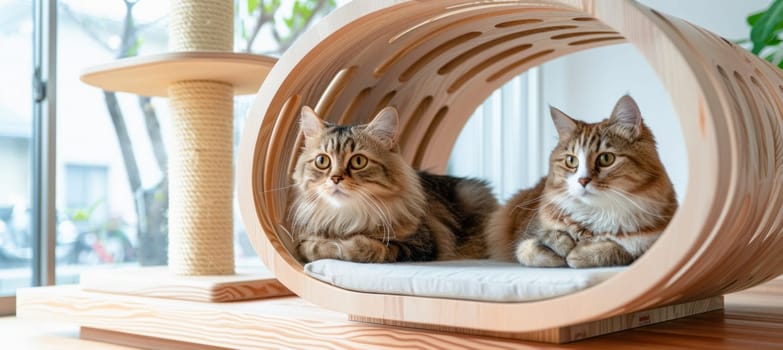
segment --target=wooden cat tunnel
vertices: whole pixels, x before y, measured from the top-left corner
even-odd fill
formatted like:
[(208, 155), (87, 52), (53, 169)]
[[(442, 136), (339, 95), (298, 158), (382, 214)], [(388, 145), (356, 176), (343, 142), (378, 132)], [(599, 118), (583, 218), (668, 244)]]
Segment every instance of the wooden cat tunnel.
[[(276, 64), (258, 92), (242, 136), (238, 166), (238, 196), (244, 220), (253, 245), (269, 269), (288, 289), (316, 304), (352, 315), (356, 319), (420, 327), (548, 340), (552, 338), (530, 333), (634, 315), (628, 322), (638, 326), (658, 319), (640, 312), (680, 304), (666, 312), (675, 317), (720, 306), (720, 295), (754, 286), (783, 273), (783, 212), (783, 129), (783, 76), (780, 70), (709, 31), (631, 1), (549, 0), (527, 1), (478, 1), (456, 0), (423, 1), (357, 0), (335, 11), (302, 36)], [(658, 242), (632, 266), (604, 283), (573, 294), (537, 302), (501, 303), (353, 292), (310, 278), (292, 253), (286, 220), (291, 172), (301, 144), (298, 121), (302, 105), (314, 106), (320, 116), (337, 123), (365, 123), (380, 109), (390, 104), (399, 108), (401, 119), (401, 147), (405, 158), (416, 167), (442, 173), (460, 130), (477, 106), (494, 90), (531, 67), (576, 51), (626, 42), (633, 43), (659, 75), (675, 106), (687, 147), (689, 179), (681, 207)]]

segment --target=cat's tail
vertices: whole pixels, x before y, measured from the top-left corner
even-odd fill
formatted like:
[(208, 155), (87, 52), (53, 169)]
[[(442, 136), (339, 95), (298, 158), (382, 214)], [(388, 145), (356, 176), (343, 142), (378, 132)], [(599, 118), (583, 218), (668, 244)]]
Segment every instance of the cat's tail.
[(487, 258), (487, 253), (486, 240), (484, 237), (484, 233), (489, 222), (489, 218), (499, 207), (498, 201), (492, 193), (491, 189), (487, 182), (478, 179), (466, 178), (460, 180), (454, 189), (456, 193), (462, 213), (461, 223), (463, 235), (459, 249), (458, 255), (463, 258)]

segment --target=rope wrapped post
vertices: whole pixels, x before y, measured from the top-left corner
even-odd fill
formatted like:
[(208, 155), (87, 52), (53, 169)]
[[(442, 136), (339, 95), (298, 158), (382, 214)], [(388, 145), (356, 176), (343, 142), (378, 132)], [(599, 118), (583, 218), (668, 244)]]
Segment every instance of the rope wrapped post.
[[(168, 89), (172, 119), (171, 132), (171, 154), (168, 165), (170, 177), (169, 230), (169, 271), (177, 275), (229, 275), (234, 273), (233, 230), (233, 89), (232, 85), (221, 82), (204, 80), (190, 80), (173, 83)], [(169, 51), (231, 51), (233, 47), (233, 0), (172, 0), (169, 33)]]

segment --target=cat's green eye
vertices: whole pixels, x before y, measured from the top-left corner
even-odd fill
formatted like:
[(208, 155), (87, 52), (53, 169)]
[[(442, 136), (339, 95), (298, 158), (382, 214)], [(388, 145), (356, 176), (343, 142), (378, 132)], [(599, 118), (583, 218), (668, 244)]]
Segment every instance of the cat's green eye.
[(607, 167), (613, 164), (615, 160), (615, 156), (613, 153), (605, 152), (598, 155), (597, 161), (598, 165), (602, 167)]
[(350, 167), (353, 169), (358, 170), (363, 168), (367, 166), (368, 162), (368, 160), (366, 156), (362, 155), (354, 155), (350, 160)]
[(565, 159), (565, 164), (568, 168), (573, 169), (577, 168), (579, 164), (579, 162), (578, 158), (572, 155), (567, 155)]
[(321, 154), (316, 157), (314, 162), (316, 167), (319, 169), (324, 170), (330, 167), (330, 163), (331, 163), (330, 159), (327, 155), (323, 154)]

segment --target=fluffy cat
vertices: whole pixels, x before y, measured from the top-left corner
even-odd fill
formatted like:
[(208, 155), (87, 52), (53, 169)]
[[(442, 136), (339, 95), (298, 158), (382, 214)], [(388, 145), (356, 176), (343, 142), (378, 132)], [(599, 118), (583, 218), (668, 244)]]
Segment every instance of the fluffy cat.
[(488, 226), (489, 250), (492, 258), (503, 260), (516, 260), (525, 266), (551, 267), (568, 266), (578, 268), (629, 264), (639, 257), (656, 241), (678, 207), (673, 187), (658, 156), (655, 139), (643, 120), (637, 104), (628, 94), (619, 99), (610, 117), (598, 123), (591, 124), (573, 119), (558, 109), (551, 107), (551, 116), (559, 136), (559, 143), (550, 156), (549, 173), (533, 188), (521, 190), (493, 215)]
[(301, 258), (306, 261), (329, 258), (360, 262), (383, 263), (387, 262), (443, 260), (466, 258), (487, 258), (487, 252), (483, 232), (490, 215), (499, 205), (488, 187), (483, 181), (417, 172), (404, 161), (397, 147), (398, 117), (396, 109), (388, 107), (380, 111), (369, 124), (352, 126), (338, 125), (324, 122), (308, 107), (302, 107), (301, 128), (305, 138), (305, 145), (296, 165), (293, 177), (295, 197), (291, 209), (293, 231)]

